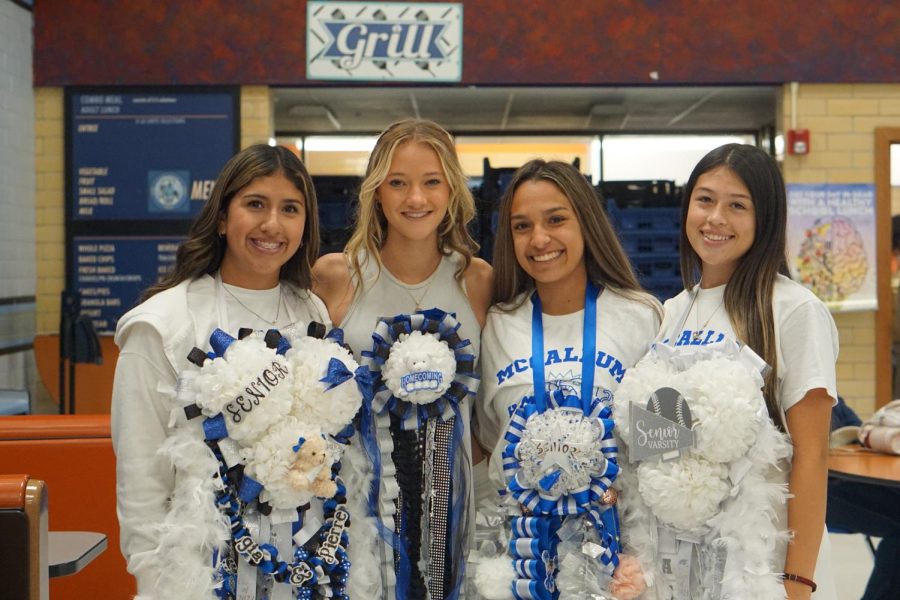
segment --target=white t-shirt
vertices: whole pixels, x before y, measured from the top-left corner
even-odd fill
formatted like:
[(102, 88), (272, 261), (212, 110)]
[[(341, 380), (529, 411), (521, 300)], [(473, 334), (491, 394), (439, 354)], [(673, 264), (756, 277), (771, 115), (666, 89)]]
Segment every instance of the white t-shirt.
[[(779, 378), (777, 396), (783, 412), (799, 402), (810, 389), (825, 388), (832, 398), (837, 398), (835, 368), (838, 351), (838, 333), (832, 317), (827, 308), (811, 291), (786, 277), (777, 275), (773, 293), (773, 310), (778, 362), (777, 369)], [(725, 284), (714, 288), (700, 289), (692, 307), (690, 301), (695, 290), (685, 291), (664, 303), (665, 314), (659, 338), (666, 343), (674, 340), (674, 346), (707, 344), (727, 338), (737, 339), (724, 306)], [(695, 341), (695, 333), (700, 333)]]
[[(482, 382), (477, 403), (478, 439), (485, 448), (492, 449), (491, 478), (498, 487), (502, 486), (502, 438), (510, 417), (523, 397), (533, 395), (533, 375), (530, 363), (532, 304), (530, 297), (508, 313), (495, 306), (490, 309), (482, 338)], [(647, 303), (625, 297), (606, 288), (597, 300), (597, 354), (595, 363), (594, 396), (612, 401), (613, 393), (625, 372), (645, 354), (658, 333), (660, 321), (651, 296), (647, 296)], [(565, 315), (543, 315), (545, 380), (548, 391), (563, 389), (580, 396), (582, 343), (584, 310)]]
[[(808, 289), (786, 277), (777, 275), (773, 292), (773, 309), (779, 378), (776, 391), (782, 414), (802, 399), (810, 389), (824, 388), (832, 399), (837, 398), (835, 368), (839, 346), (836, 326), (826, 306)], [(707, 344), (736, 336), (723, 304), (726, 285), (713, 288), (686, 290), (664, 303), (665, 314), (659, 337), (660, 341), (678, 346)], [(818, 583), (818, 590), (813, 596), (818, 600), (836, 598), (831, 568), (830, 549), (826, 532), (821, 542), (814, 580)], [(787, 483), (791, 463), (779, 464), (780, 470), (770, 469), (767, 479), (774, 482)], [(775, 506), (779, 529), (787, 529), (787, 505)], [(783, 565), (787, 547), (782, 543), (777, 549), (778, 555), (776, 565)], [(695, 290), (698, 294), (691, 306), (691, 300)]]

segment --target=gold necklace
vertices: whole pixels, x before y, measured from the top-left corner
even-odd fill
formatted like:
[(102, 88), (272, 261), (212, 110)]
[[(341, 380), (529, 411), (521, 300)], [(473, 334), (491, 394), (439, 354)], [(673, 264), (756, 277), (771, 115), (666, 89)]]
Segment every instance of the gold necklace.
[(282, 288), (279, 283), (279, 291), (277, 309), (274, 319), (267, 319), (246, 305), (233, 293), (223, 284), (222, 286), (225, 290), (238, 304), (261, 320), (274, 326), (277, 322), (280, 315), (280, 311), (283, 299), (282, 294)]
[(415, 312), (416, 312), (422, 309), (421, 304), (424, 299), (427, 295), (430, 288), (436, 278), (436, 270), (430, 275), (430, 279), (425, 287), (424, 291), (418, 299), (406, 286), (400, 286), (410, 297), (414, 301), (415, 305)]
[[(724, 303), (724, 295), (723, 298), (706, 320), (701, 327), (699, 324), (700, 318), (700, 307), (698, 302), (697, 304), (697, 310), (695, 314), (696, 320), (695, 318), (696, 327), (692, 334), (692, 340), (695, 342), (699, 341), (702, 336), (702, 334), (711, 320), (717, 313)], [(699, 294), (699, 287), (693, 297), (691, 303), (692, 307)]]

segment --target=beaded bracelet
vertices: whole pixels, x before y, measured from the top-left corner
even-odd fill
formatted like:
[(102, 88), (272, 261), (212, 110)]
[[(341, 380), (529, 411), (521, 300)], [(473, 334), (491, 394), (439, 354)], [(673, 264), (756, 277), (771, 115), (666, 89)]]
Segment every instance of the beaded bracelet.
[(786, 573), (782, 573), (782, 580), (788, 580), (793, 581), (809, 586), (814, 593), (817, 588), (817, 584), (812, 580), (802, 576), (791, 573), (784, 572)]

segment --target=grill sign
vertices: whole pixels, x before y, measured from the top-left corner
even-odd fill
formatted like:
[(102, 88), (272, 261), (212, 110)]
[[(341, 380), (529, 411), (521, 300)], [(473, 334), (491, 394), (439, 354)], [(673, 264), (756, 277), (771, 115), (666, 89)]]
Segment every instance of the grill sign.
[(357, 2), (308, 2), (307, 77), (311, 79), (331, 79), (424, 81), (459, 81), (461, 77), (462, 27), (462, 4), (422, 4), (400, 3), (376, 4)]

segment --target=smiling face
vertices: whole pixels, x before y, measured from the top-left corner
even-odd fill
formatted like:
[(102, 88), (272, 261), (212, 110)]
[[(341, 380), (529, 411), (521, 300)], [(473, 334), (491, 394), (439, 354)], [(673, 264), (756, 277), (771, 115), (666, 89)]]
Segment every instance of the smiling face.
[(743, 257), (753, 244), (756, 232), (756, 218), (753, 200), (748, 189), (741, 179), (728, 167), (722, 166), (707, 172), (700, 176), (691, 194), (685, 224), (685, 232), (690, 245), (700, 258), (702, 269), (702, 287), (713, 287), (727, 283)]
[(543, 286), (552, 285), (560, 289), (570, 285), (583, 287), (587, 278), (584, 257), (584, 240), (579, 223), (570, 201), (555, 184), (545, 180), (524, 181), (516, 190), (511, 203), (510, 221), (514, 250), (518, 264), (534, 280), (539, 293)]
[(300, 247), (306, 220), (305, 197), (281, 171), (268, 176), (258, 177), (238, 192), (231, 200), (225, 213), (219, 221), (218, 232), (225, 235), (227, 246), (220, 267), (220, 273), (224, 282), (248, 289), (270, 289), (278, 284), (281, 267), (297, 252)]
[(412, 141), (399, 144), (395, 150), (387, 176), (376, 191), (376, 200), (380, 205), (388, 225), (388, 239), (395, 237), (412, 241), (437, 240), (439, 226), (447, 212), (450, 195), (450, 188), (438, 155), (428, 144)]

